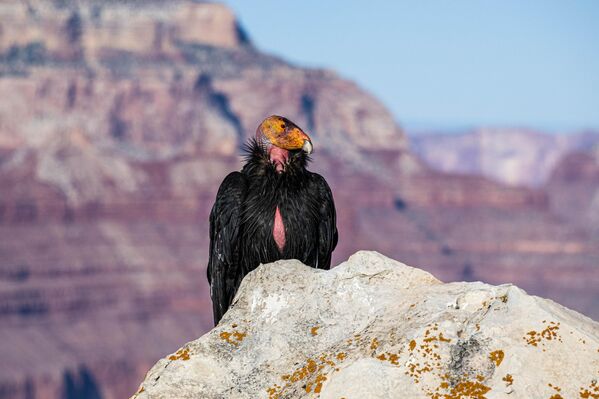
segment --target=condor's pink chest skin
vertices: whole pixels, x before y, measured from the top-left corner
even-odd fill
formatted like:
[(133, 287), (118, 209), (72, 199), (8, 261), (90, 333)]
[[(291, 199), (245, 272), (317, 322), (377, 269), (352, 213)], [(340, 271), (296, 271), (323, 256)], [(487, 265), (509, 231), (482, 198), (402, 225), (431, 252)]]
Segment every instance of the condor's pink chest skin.
[[(285, 246), (286, 240), (285, 229), (282, 216), (279, 207), (277, 206), (274, 217), (273, 230), (273, 237), (278, 248), (281, 253)], [(282, 173), (284, 169), (284, 165), (288, 158), (288, 151), (275, 146), (272, 146), (269, 152), (270, 159), (275, 165), (277, 173)]]

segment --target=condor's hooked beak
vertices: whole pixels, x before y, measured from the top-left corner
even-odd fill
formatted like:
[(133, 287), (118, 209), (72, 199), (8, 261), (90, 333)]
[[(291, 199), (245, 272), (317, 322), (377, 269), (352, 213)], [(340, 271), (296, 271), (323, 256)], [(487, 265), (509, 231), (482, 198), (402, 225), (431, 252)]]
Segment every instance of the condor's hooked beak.
[(282, 149), (289, 150), (302, 150), (308, 154), (313, 153), (313, 146), (311, 140), (307, 134), (295, 124), (286, 118), (274, 115), (265, 119), (258, 128), (256, 133), (258, 137), (263, 136), (273, 145)]
[(309, 155), (313, 152), (313, 146), (309, 138), (308, 139), (304, 141), (304, 144), (301, 149)]

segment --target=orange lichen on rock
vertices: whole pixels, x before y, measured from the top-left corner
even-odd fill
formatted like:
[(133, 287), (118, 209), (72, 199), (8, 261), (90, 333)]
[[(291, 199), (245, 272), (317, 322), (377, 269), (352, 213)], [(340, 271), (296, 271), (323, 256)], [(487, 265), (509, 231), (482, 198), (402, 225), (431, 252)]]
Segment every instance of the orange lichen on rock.
[(541, 340), (540, 337), (541, 336), (537, 337), (537, 332), (533, 330), (530, 331), (522, 338), (525, 339), (529, 345), (537, 346), (538, 342), (542, 341)]
[(552, 388), (558, 392), (561, 392), (561, 388), (558, 386), (556, 386), (550, 383), (548, 383), (548, 386)]
[[(269, 399), (276, 399), (280, 398), (284, 391), (296, 383), (303, 383), (303, 389), (308, 393), (312, 392), (316, 393), (320, 393), (324, 382), (327, 378), (326, 373), (322, 371), (328, 365), (333, 370), (339, 371), (335, 363), (329, 359), (329, 355), (323, 354), (316, 359), (308, 358), (303, 366), (295, 370), (293, 373), (284, 375), (281, 377), (285, 384), (284, 386), (276, 385), (268, 388)], [(339, 352), (336, 357), (341, 360), (345, 359), (346, 353)]]
[(412, 351), (413, 351), (416, 346), (416, 342), (415, 340), (411, 340), (409, 344), (409, 350)]
[[(415, 340), (411, 340), (408, 344), (408, 350), (412, 353), (409, 363), (406, 365), (407, 369), (404, 373), (414, 380), (414, 383), (419, 383), (425, 374), (432, 373), (443, 378), (438, 372), (441, 365), (441, 358), (440, 349), (443, 343), (451, 342), (451, 339), (444, 337), (443, 332), (438, 332), (440, 326), (436, 323), (425, 330), (421, 345)], [(388, 352), (386, 355), (387, 359), (390, 363), (399, 365), (399, 357), (390, 357)]]
[(320, 374), (316, 377), (315, 384), (316, 384), (314, 392), (316, 393), (320, 393), (322, 388), (323, 382), (327, 379), (325, 375), (321, 374)]
[[(440, 360), (440, 356), (436, 353), (435, 354), (435, 349), (439, 349), (439, 345), (432, 342), (450, 342), (451, 340), (444, 337), (442, 333), (439, 333), (439, 335), (431, 335), (431, 331), (426, 330), (424, 340), (423, 338), (423, 343), (417, 351), (422, 354), (423, 358), (428, 356), (438, 360)], [(438, 330), (436, 323), (432, 329), (433, 331)]]
[(370, 347), (370, 349), (374, 350), (378, 348), (379, 344), (379, 343), (376, 337), (374, 339), (373, 337)]
[(599, 399), (599, 385), (598, 385), (596, 380), (593, 380), (589, 386), (585, 388), (586, 387), (581, 387), (580, 390), (579, 394), (580, 398), (585, 399)]
[(558, 393), (554, 394), (548, 399), (565, 399), (559, 394), (560, 391), (561, 393), (561, 388), (558, 386), (548, 383), (547, 385), (551, 388), (558, 392)]
[(320, 327), (319, 326), (315, 326), (311, 328), (310, 332), (312, 336), (314, 336), (318, 335), (318, 331)]
[(491, 352), (489, 356), (490, 360), (492, 361), (498, 366), (501, 364), (504, 358), (504, 352), (501, 350), (498, 350)]
[(269, 394), (269, 399), (279, 399), (279, 391), (281, 388), (281, 386), (277, 384), (274, 384), (273, 387), (268, 388), (267, 390), (268, 396)]
[(466, 382), (460, 382), (455, 385), (448, 394), (443, 395), (444, 399), (464, 399), (468, 398), (477, 399), (486, 399), (484, 395), (492, 389), (478, 382), (464, 381)]
[[(323, 364), (326, 364), (332, 367), (335, 367), (336, 364), (331, 360), (329, 359), (327, 355), (324, 354), (319, 357), (320, 362)], [(321, 366), (319, 366), (319, 370), (323, 368), (322, 364)]]
[(513, 378), (510, 374), (506, 374), (502, 379), (505, 383), (506, 381), (506, 386), (509, 386), (513, 384)]
[(317, 364), (314, 360), (309, 358), (304, 366), (295, 370), (292, 374), (283, 375), (282, 378), (284, 380), (293, 383), (297, 382), (307, 377), (310, 373), (314, 373), (317, 369)]
[[(428, 396), (432, 399), (488, 399), (484, 395), (491, 390), (491, 388), (482, 384), (480, 381), (461, 381), (456, 384), (447, 392), (451, 385), (444, 381), (436, 388), (435, 392), (428, 392)], [(445, 393), (441, 392), (445, 390)]]
[(241, 332), (235, 331), (231, 333), (231, 332), (224, 331), (219, 334), (219, 335), (221, 339), (232, 345), (237, 346), (240, 344), (247, 335), (247, 333), (245, 332)]
[(398, 361), (399, 357), (397, 354), (391, 353), (390, 352), (388, 359), (389, 357), (389, 362), (394, 365), (399, 365)]
[(407, 365), (408, 366), (408, 370), (404, 373), (415, 379), (416, 382), (421, 378), (422, 374), (430, 372), (433, 370), (431, 365), (425, 361), (423, 365), (422, 365), (418, 362)]
[(430, 336), (429, 331), (428, 329), (425, 333), (425, 337), (423, 340), (423, 342), (429, 343), (434, 341), (447, 342), (451, 342), (451, 339), (446, 338), (444, 337), (442, 331), (437, 337), (436, 335)]
[(445, 342), (449, 342), (452, 340), (444, 337), (443, 338), (443, 333), (440, 333), (438, 339), (440, 340), (438, 341)]
[[(549, 324), (546, 328), (539, 332), (532, 330), (526, 333), (523, 338), (528, 344), (532, 346), (536, 346), (544, 340), (550, 341), (555, 340), (562, 342), (561, 337), (558, 333), (560, 326), (560, 322), (549, 322)], [(546, 323), (545, 319), (542, 323)]]
[(168, 359), (173, 361), (176, 360), (190, 360), (189, 351), (190, 350), (181, 348), (173, 355), (169, 356), (169, 358)]
[(399, 355), (395, 353), (385, 352), (375, 357), (378, 359), (382, 361), (388, 361), (392, 364), (395, 365), (399, 365)]
[(559, 328), (560, 323), (550, 322), (550, 325), (545, 328), (545, 329), (541, 331), (541, 335), (544, 339), (549, 340), (555, 339), (561, 341), (561, 337), (559, 336), (557, 332)]

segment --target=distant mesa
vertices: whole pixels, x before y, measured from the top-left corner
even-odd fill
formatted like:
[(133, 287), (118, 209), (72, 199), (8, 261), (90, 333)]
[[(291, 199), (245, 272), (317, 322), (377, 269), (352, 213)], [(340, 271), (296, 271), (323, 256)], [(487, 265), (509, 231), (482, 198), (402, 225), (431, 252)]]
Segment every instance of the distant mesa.
[(61, 1), (48, 1), (23, 4), (19, 1), (11, 0), (0, 9), (1, 20), (13, 22), (4, 24), (0, 43), (0, 52), (11, 59), (33, 62), (44, 59), (63, 61), (84, 59), (98, 61), (112, 54), (135, 54), (150, 57), (175, 57), (180, 46), (195, 44), (227, 48), (251, 45), (249, 37), (232, 12), (224, 4), (178, 0), (172, 1), (136, 1), (114, 2), (91, 1), (87, 2)]
[(568, 134), (551, 134), (528, 129), (508, 128), (482, 128), (470, 132), (445, 134), (441, 133), (417, 134), (410, 137), (412, 148), (428, 165), (437, 170), (445, 172), (479, 175), (507, 184), (518, 186), (540, 187), (547, 183), (561, 159), (570, 153), (581, 151), (592, 151), (599, 148), (599, 131), (572, 132)]

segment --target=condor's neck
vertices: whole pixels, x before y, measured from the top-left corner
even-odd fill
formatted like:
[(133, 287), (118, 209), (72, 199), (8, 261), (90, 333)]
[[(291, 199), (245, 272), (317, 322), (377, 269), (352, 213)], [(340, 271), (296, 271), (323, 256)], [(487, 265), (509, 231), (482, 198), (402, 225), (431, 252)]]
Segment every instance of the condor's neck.
[(274, 165), (277, 173), (283, 173), (284, 167), (287, 162), (289, 158), (289, 151), (280, 148), (272, 145), (268, 151), (269, 159)]
[(292, 152), (273, 146), (267, 146), (254, 139), (250, 139), (250, 141), (246, 144), (244, 149), (246, 154), (246, 163), (243, 168), (244, 173), (251, 175), (264, 175), (267, 170), (271, 170), (277, 174), (291, 174), (293, 175), (304, 172), (309, 158), (303, 152)]

